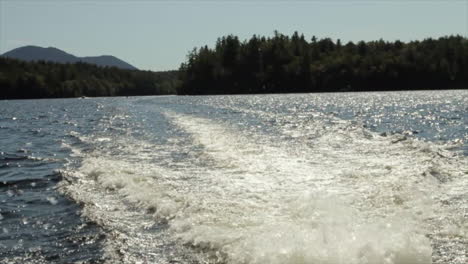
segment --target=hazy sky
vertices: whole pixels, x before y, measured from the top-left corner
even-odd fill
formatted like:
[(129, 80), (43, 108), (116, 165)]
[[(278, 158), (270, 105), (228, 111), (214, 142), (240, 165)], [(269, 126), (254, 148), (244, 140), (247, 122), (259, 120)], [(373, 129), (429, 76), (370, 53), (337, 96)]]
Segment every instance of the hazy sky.
[(254, 34), (272, 36), (274, 29), (284, 34), (290, 34), (296, 30), (305, 35), (308, 40), (313, 36), (339, 38), (342, 42), (379, 39), (408, 41), (454, 34), (468, 36), (468, 0), (426, 1), (406, 1), (402, 0), (384, 1), (340, 1), (336, 0), (320, 1), (249, 1), (245, 0), (231, 1), (224, 0), (212, 1), (166, 1), (96, 0), (92, 1), (76, 0), (63, 1), (57, 0), (37, 0), (33, 1), (17, 0), (0, 0), (0, 54), (23, 45), (53, 46), (78, 56), (114, 55), (141, 69), (150, 70), (162, 70), (177, 69), (193, 47), (204, 45), (213, 46), (218, 37), (229, 34), (238, 35), (242, 40), (249, 38)]

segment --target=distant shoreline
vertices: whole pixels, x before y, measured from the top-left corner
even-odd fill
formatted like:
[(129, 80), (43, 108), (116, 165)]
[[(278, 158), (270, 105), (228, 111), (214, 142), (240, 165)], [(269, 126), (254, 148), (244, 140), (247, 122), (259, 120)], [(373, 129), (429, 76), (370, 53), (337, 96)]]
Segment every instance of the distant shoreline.
[(339, 40), (334, 41), (329, 38), (307, 40), (296, 31), (291, 37), (276, 32), (273, 37), (254, 36), (248, 40), (241, 41), (237, 36), (229, 35), (218, 39), (214, 48), (206, 46), (193, 49), (187, 57), (187, 61), (182, 63), (179, 70), (159, 72), (132, 70), (100, 66), (82, 62), (63, 64), (54, 62), (38, 61), (29, 62), (0, 57), (0, 99), (66, 98), (89, 97), (164, 95), (209, 95), (254, 94), (315, 93), (346, 92), (370, 92), (387, 91), (468, 89), (468, 39), (461, 36), (450, 36), (406, 43), (399, 41), (390, 42), (381, 40), (365, 42), (364, 41), (343, 43)]
[(99, 96), (80, 98), (82, 97), (53, 97), (31, 98), (1, 98), (0, 101), (19, 100), (51, 100), (58, 99), (56, 100), (69, 99), (82, 99), (109, 98), (122, 98), (145, 97), (182, 97), (189, 96), (196, 97), (219, 96), (250, 96), (273, 95), (294, 95), (331, 94), (343, 94), (350, 93), (348, 94), (369, 93), (387, 93), (410, 92), (415, 92), (452, 91), (457, 91), (466, 90), (468, 93), (468, 88), (450, 88), (446, 89), (424, 89), (402, 90), (389, 90), (367, 91), (348, 91), (326, 92), (300, 92), (268, 93), (262, 93), (240, 94), (214, 94), (192, 95), (179, 95), (175, 94), (161, 95), (143, 95), (121, 96)]

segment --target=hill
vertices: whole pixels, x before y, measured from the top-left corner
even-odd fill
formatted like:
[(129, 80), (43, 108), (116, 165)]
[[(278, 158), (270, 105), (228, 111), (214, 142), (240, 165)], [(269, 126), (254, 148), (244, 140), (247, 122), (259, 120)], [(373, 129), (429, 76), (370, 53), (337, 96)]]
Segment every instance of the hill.
[(7, 52), (0, 56), (3, 57), (28, 61), (47, 61), (59, 63), (72, 63), (83, 62), (93, 64), (104, 67), (116, 67), (121, 69), (138, 70), (137, 68), (124, 61), (112, 56), (107, 55), (105, 56), (78, 57), (56, 48), (52, 47), (45, 48), (36, 46), (26, 46), (17, 48)]

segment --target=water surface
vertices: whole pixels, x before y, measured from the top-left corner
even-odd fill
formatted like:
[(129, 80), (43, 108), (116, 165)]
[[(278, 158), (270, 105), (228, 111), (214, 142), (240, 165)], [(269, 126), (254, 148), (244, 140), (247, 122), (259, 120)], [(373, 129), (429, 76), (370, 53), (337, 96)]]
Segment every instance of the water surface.
[(0, 184), (0, 257), (14, 263), (30, 262), (45, 263), (51, 262), (196, 263), (467, 263), (468, 209), (468, 91), (260, 95), (190, 97), (186, 96), (0, 101), (0, 141), (1, 145)]

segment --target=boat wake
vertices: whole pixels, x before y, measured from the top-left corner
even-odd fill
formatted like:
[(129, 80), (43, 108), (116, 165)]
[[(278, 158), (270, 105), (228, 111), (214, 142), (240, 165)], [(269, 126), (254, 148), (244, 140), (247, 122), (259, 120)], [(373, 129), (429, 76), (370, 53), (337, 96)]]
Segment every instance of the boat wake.
[[(165, 144), (123, 135), (106, 141), (99, 135), (82, 138), (97, 147), (90, 151), (73, 151), (82, 161), (78, 167), (72, 167), (62, 172), (65, 180), (60, 183), (60, 190), (84, 206), (83, 215), (101, 225), (108, 233), (106, 257), (109, 261), (118, 260), (125, 262), (149, 261), (161, 263), (338, 263), (464, 263), (466, 259), (466, 246), (468, 233), (467, 216), (468, 163), (466, 158), (445, 150), (444, 146), (405, 137), (401, 135), (381, 136), (351, 122), (338, 120), (331, 125), (318, 118), (309, 120), (300, 126), (282, 127), (284, 134), (267, 135), (248, 131), (223, 121), (167, 111), (163, 114), (173, 132)], [(296, 135), (286, 141), (281, 139), (290, 134)]]

